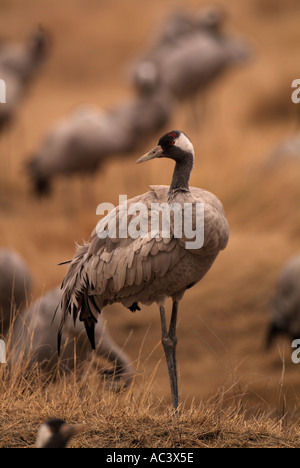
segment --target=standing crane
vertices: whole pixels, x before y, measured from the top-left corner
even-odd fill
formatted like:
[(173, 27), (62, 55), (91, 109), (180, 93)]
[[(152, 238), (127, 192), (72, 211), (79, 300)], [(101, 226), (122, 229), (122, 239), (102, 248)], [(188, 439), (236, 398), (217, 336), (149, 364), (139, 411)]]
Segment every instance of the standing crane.
[(144, 58), (151, 57), (162, 48), (176, 46), (182, 39), (200, 32), (205, 32), (217, 35), (221, 33), (227, 16), (225, 9), (224, 9), (219, 6), (208, 6), (192, 12), (178, 10), (168, 15), (159, 26), (155, 32), (153, 30), (151, 42), (148, 47)]
[[(97, 316), (106, 305), (119, 302), (132, 311), (140, 310), (139, 303), (147, 305), (156, 302), (160, 311), (163, 346), (167, 363), (174, 409), (177, 410), (179, 401), (178, 394), (176, 351), (177, 338), (176, 332), (178, 305), (185, 292), (201, 280), (211, 267), (220, 251), (226, 248), (229, 235), (229, 228), (222, 205), (216, 196), (205, 190), (189, 186), (189, 179), (194, 163), (194, 150), (191, 140), (181, 131), (174, 130), (161, 137), (157, 146), (136, 161), (140, 163), (156, 158), (172, 158), (176, 163), (171, 186), (154, 186), (147, 192), (123, 203), (101, 220), (88, 242), (78, 247), (76, 255), (69, 263), (68, 271), (63, 281), (62, 316), (58, 336), (58, 350), (60, 350), (62, 332), (69, 313), (73, 316), (75, 322), (78, 316), (83, 322), (92, 347), (95, 347), (94, 332)], [(186, 213), (170, 217), (169, 235), (160, 225), (155, 232), (152, 227), (152, 221), (159, 213), (159, 206), (180, 208), (184, 211), (187, 204), (190, 208), (187, 219), (195, 228), (198, 218), (198, 206), (204, 206), (203, 222), (204, 234), (203, 242), (191, 249), (185, 231), (180, 236), (178, 227)], [(103, 235), (110, 232), (107, 227), (115, 215), (120, 226), (129, 228), (134, 223), (147, 225), (148, 233), (143, 232), (138, 236), (132, 235), (124, 236), (124, 232), (114, 235)], [(173, 302), (170, 325), (167, 329), (165, 309), (165, 300), (170, 297)], [(142, 217), (133, 212), (137, 206), (144, 212)]]
[[(144, 80), (149, 81), (149, 76), (159, 76), (161, 84), (169, 90), (171, 94), (179, 101), (189, 98), (193, 98), (199, 92), (208, 88), (229, 69), (239, 64), (245, 63), (249, 58), (249, 48), (239, 39), (229, 37), (225, 35), (216, 35), (202, 30), (198, 32), (181, 39), (173, 46), (168, 45), (160, 48), (152, 54), (138, 61), (132, 69), (132, 81), (138, 92), (144, 88)], [(147, 76), (145, 69), (150, 70)]]
[(6, 88), (5, 105), (0, 106), (0, 133), (14, 119), (20, 103), (31, 82), (36, 75), (41, 65), (46, 60), (48, 49), (48, 41), (47, 34), (44, 30), (40, 29), (32, 34), (28, 39), (25, 44), (20, 45), (10, 44), (1, 44), (0, 49), (0, 78), (5, 82)]

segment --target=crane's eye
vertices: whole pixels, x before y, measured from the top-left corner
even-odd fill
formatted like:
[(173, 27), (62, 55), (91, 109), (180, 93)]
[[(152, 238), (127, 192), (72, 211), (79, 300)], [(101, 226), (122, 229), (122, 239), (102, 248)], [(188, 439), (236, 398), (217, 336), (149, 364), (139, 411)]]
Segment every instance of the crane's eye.
[(170, 145), (174, 145), (175, 143), (174, 139), (173, 141), (172, 139), (169, 143)]

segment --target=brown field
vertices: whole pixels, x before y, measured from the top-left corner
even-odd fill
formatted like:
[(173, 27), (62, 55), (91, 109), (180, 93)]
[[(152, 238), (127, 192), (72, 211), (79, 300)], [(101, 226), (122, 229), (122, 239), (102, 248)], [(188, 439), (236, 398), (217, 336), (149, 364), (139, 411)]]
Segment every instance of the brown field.
[[(72, 446), (124, 447), (299, 446), (299, 418), (300, 367), (292, 363), (290, 342), (282, 339), (268, 353), (264, 349), (264, 338), (271, 312), (269, 304), (280, 268), (288, 258), (299, 251), (300, 229), (300, 200), (299, 163), (286, 162), (267, 172), (263, 167), (269, 153), (280, 141), (294, 133), (297, 128), (300, 107), (291, 102), (291, 82), (299, 77), (300, 30), (299, 26), (300, 4), (295, 0), (218, 0), (228, 11), (227, 30), (249, 41), (253, 51), (250, 62), (226, 74), (208, 90), (206, 118), (197, 126), (192, 125), (188, 103), (178, 104), (170, 127), (184, 130), (193, 141), (197, 157), (190, 185), (206, 188), (216, 194), (224, 204), (231, 230), (229, 245), (200, 284), (187, 293), (181, 304), (178, 329), (178, 353), (181, 400), (184, 408), (178, 419), (173, 420), (168, 409), (170, 404), (169, 384), (160, 339), (160, 319), (156, 305), (133, 314), (117, 304), (104, 311), (112, 335), (136, 363), (137, 375), (132, 387), (119, 396), (103, 392), (92, 376), (82, 383), (73, 375), (47, 387), (39, 385), (39, 376), (29, 376), (27, 382), (20, 369), (15, 377), (8, 377), (3, 366), (0, 371), (2, 381), (0, 407), (0, 447), (32, 446), (38, 424), (49, 416), (61, 416), (70, 421), (86, 421), (88, 428), (82, 440), (75, 438)], [(23, 102), (13, 126), (0, 137), (0, 245), (18, 250), (28, 263), (34, 278), (34, 298), (61, 282), (66, 269), (56, 265), (74, 255), (74, 243), (86, 239), (97, 222), (96, 207), (102, 201), (117, 203), (119, 194), (136, 195), (147, 190), (149, 184), (169, 184), (173, 167), (169, 161), (159, 161), (139, 166), (134, 165), (138, 155), (112, 161), (92, 179), (57, 180), (53, 195), (49, 200), (37, 200), (31, 195), (29, 183), (22, 169), (24, 161), (35, 149), (49, 127), (79, 104), (89, 102), (107, 109), (133, 94), (126, 77), (129, 63), (146, 45), (153, 28), (172, 8), (182, 7), (192, 10), (206, 3), (193, 0), (171, 0), (146, 2), (139, 0), (70, 0), (60, 1), (16, 0), (0, 0), (0, 28), (2, 37), (17, 40), (24, 39), (37, 24), (41, 24), (52, 33), (52, 48), (49, 59)], [(159, 135), (146, 142), (142, 153), (156, 144)]]

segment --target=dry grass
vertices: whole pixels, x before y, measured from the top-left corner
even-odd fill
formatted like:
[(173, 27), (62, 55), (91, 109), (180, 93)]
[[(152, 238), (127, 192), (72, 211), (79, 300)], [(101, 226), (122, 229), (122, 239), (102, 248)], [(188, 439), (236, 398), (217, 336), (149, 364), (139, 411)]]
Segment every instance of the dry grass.
[[(270, 314), (269, 304), (279, 269), (290, 256), (299, 251), (300, 225), (300, 203), (299, 164), (285, 163), (270, 171), (265, 170), (264, 163), (271, 149), (279, 142), (294, 132), (297, 126), (297, 107), (290, 101), (291, 81), (299, 76), (299, 3), (295, 0), (231, 0), (219, 0), (229, 11), (228, 30), (249, 39), (253, 47), (253, 59), (248, 65), (225, 76), (208, 93), (208, 112), (205, 120), (196, 128), (191, 124), (188, 105), (179, 105), (170, 127), (184, 129), (194, 142), (197, 159), (191, 183), (215, 192), (224, 204), (231, 228), (230, 244), (201, 284), (186, 295), (180, 309), (178, 354), (182, 411), (176, 420), (171, 417), (168, 379), (159, 341), (160, 331), (159, 315), (154, 305), (133, 315), (116, 304), (105, 311), (112, 335), (137, 364), (137, 379), (129, 390), (118, 396), (101, 391), (93, 375), (83, 383), (72, 375), (43, 387), (36, 369), (28, 378), (18, 371), (8, 375), (2, 365), (0, 400), (1, 446), (27, 446), (33, 444), (37, 427), (42, 420), (51, 415), (65, 417), (69, 422), (86, 420), (89, 429), (83, 438), (74, 439), (73, 445), (94, 446), (297, 446), (300, 383), (298, 366), (292, 363), (290, 343), (282, 340), (267, 354), (262, 346)], [(0, 24), (3, 37), (23, 39), (38, 22), (44, 24), (53, 34), (53, 51), (46, 66), (22, 106), (15, 124), (0, 140), (0, 245), (17, 249), (27, 260), (35, 280), (34, 298), (60, 282), (65, 271), (58, 263), (73, 256), (75, 241), (86, 239), (97, 222), (96, 205), (102, 201), (117, 202), (119, 194), (127, 193), (129, 197), (145, 191), (149, 184), (169, 184), (172, 169), (168, 161), (156, 161), (144, 168), (134, 165), (137, 153), (125, 160), (114, 160), (92, 180), (56, 181), (53, 198), (40, 202), (31, 197), (28, 181), (20, 169), (25, 160), (34, 150), (49, 127), (78, 104), (87, 101), (106, 109), (133, 94), (124, 77), (128, 63), (143, 47), (152, 29), (168, 10), (176, 5), (193, 9), (199, 7), (199, 0), (125, 1), (65, 0), (65, 15), (58, 0), (46, 3), (35, 0), (18, 0), (0, 0), (1, 12)], [(156, 143), (157, 137), (146, 143), (143, 152)]]
[(0, 369), (0, 389), (1, 393), (0, 412), (0, 448), (23, 448), (34, 447), (38, 428), (41, 423), (50, 417), (59, 417), (73, 423), (85, 422), (86, 431), (72, 440), (69, 447), (94, 448), (169, 448), (283, 447), (300, 447), (299, 421), (286, 416), (275, 418), (258, 410), (248, 413), (243, 407), (243, 396), (237, 383), (226, 390), (222, 389), (210, 401), (197, 406), (181, 404), (178, 414), (174, 416), (169, 405), (162, 399), (153, 398), (152, 391), (153, 381), (143, 381), (143, 377), (137, 377), (129, 388), (118, 394), (105, 390), (98, 374), (90, 371), (84, 378), (78, 376), (73, 372), (67, 375), (61, 375), (58, 382), (50, 378), (46, 382), (36, 365), (25, 375), (21, 367), (10, 372), (4, 365)]
[[(34, 350), (22, 354), (17, 364), (0, 364), (0, 448), (34, 448), (37, 432), (41, 422), (54, 417), (61, 418), (71, 423), (85, 423), (86, 430), (69, 443), (70, 448), (190, 448), (300, 448), (299, 417), (297, 412), (292, 413), (287, 410), (287, 398), (284, 380), (285, 364), (282, 360), (281, 378), (277, 390), (277, 403), (276, 408), (262, 410), (261, 405), (248, 407), (248, 388), (238, 379), (233, 371), (228, 382), (220, 387), (207, 401), (198, 403), (182, 399), (177, 415), (173, 411), (170, 402), (158, 393), (156, 374), (161, 362), (157, 362), (150, 376), (146, 371), (150, 356), (144, 359), (145, 336), (136, 361), (136, 373), (133, 381), (129, 387), (114, 391), (105, 378), (101, 364), (96, 366), (91, 362), (82, 363), (80, 367), (76, 366), (76, 356), (73, 370), (67, 372), (58, 366), (46, 374), (42, 372), (38, 364), (32, 364), (31, 356)], [(5, 338), (7, 346), (7, 356), (11, 354), (13, 344), (9, 333)]]

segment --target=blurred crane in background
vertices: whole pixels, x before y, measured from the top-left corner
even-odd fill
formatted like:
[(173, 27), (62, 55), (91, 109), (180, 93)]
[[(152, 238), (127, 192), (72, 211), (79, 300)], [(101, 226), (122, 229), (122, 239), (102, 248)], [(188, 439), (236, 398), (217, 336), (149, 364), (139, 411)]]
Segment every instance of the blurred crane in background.
[(300, 255), (296, 255), (285, 264), (279, 276), (274, 297), (272, 302), (273, 310), (273, 314), (267, 335), (266, 344), (269, 349), (275, 337), (279, 335), (286, 335), (291, 341), (300, 337)]
[[(37, 362), (43, 372), (52, 372), (58, 363), (56, 336), (60, 321), (60, 313), (55, 311), (62, 298), (62, 290), (58, 287), (51, 290), (31, 304), (27, 311), (19, 313), (9, 334), (9, 364), (15, 366), (19, 363), (32, 365)], [(124, 386), (129, 385), (134, 375), (133, 364), (129, 358), (111, 338), (103, 317), (101, 317), (96, 332), (96, 356), (106, 359), (114, 366), (112, 370), (108, 370), (104, 372), (106, 384), (110, 388), (118, 390)], [(68, 323), (67, 330), (67, 340), (61, 354), (60, 363), (61, 368), (68, 370), (74, 369), (74, 363), (79, 366), (89, 357), (90, 353), (83, 324), (78, 325), (75, 329), (72, 323)]]
[(156, 52), (158, 53), (162, 48), (175, 46), (180, 43), (181, 40), (198, 32), (209, 32), (216, 35), (222, 31), (226, 17), (226, 13), (224, 9), (218, 6), (210, 6), (208, 7), (203, 7), (200, 9), (190, 13), (184, 10), (170, 13), (163, 21), (161, 25), (153, 33), (152, 38), (149, 42), (149, 46), (141, 58), (144, 60), (153, 58)]
[(37, 73), (40, 67), (46, 58), (48, 49), (48, 37), (44, 30), (38, 29), (22, 44), (0, 43), (0, 79), (4, 80), (6, 87), (6, 103), (0, 106), (0, 133), (5, 127), (12, 122), (18, 109), (19, 105), (27, 90), (29, 85)]
[(48, 195), (51, 190), (51, 181), (60, 176), (70, 177), (74, 174), (92, 173), (114, 157), (122, 157), (130, 155), (139, 148), (146, 144), (149, 139), (159, 131), (165, 128), (172, 115), (172, 100), (167, 90), (155, 84), (155, 90), (151, 83), (141, 95), (128, 100), (107, 111), (102, 111), (90, 106), (80, 107), (71, 116), (56, 124), (43, 140), (33, 156), (27, 163), (27, 169), (35, 192), (40, 195)]
[(28, 267), (18, 253), (8, 249), (0, 249), (0, 332), (4, 332), (8, 328), (10, 323), (13, 322), (13, 317), (14, 313), (25, 307), (30, 297), (32, 286), (32, 278)]
[(167, 20), (165, 31), (159, 32), (151, 47), (132, 65), (131, 74), (132, 83), (137, 92), (142, 92), (153, 76), (157, 82), (166, 87), (177, 100), (190, 99), (194, 104), (195, 96), (201, 91), (205, 91), (218, 78), (223, 75), (225, 71), (248, 60), (250, 55), (250, 49), (241, 39), (232, 37), (222, 32), (222, 28), (225, 16), (222, 11), (209, 9), (201, 11), (197, 15), (177, 14), (172, 17), (169, 25)]

